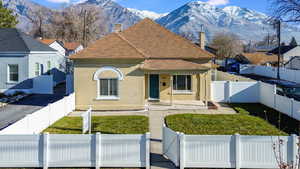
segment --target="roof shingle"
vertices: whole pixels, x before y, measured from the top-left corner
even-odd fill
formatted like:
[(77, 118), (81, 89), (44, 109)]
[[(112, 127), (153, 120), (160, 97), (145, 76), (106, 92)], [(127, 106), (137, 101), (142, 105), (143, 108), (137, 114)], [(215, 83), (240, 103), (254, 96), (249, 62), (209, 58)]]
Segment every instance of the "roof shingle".
[(149, 19), (145, 19), (140, 22), (136, 24), (128, 29), (122, 32), (118, 33), (113, 33), (97, 41), (89, 47), (75, 55), (71, 56), (71, 59), (98, 58), (162, 58), (169, 59), (173, 58), (182, 59), (197, 59), (206, 58), (204, 59), (212, 58), (213, 55), (207, 52), (196, 45), (185, 39), (171, 32), (153, 21)]

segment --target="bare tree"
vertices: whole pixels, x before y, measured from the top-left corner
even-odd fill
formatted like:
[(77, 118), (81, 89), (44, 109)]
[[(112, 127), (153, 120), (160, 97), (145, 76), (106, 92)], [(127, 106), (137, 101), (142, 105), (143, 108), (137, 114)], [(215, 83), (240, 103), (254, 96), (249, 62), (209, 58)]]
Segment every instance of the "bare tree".
[(28, 17), (30, 21), (33, 25), (32, 31), (30, 33), (35, 37), (42, 37), (43, 39), (43, 32), (44, 34), (43, 29), (45, 22), (45, 15), (44, 11), (43, 11), (40, 9), (35, 9), (37, 10), (33, 10), (29, 11), (30, 15), (28, 15)]
[(273, 18), (279, 20), (281, 20), (285, 22), (300, 22), (300, 0), (269, 0), (272, 2), (273, 14)]
[(229, 33), (220, 33), (215, 35), (210, 45), (218, 50), (217, 52), (217, 56), (221, 58), (229, 58), (234, 57), (238, 54), (240, 54), (243, 50), (243, 44), (242, 42), (237, 35)]
[(71, 42), (75, 41), (80, 42), (85, 46), (86, 46), (91, 42), (99, 38), (100, 36), (108, 31), (108, 25), (105, 21), (105, 17), (101, 10), (102, 9), (98, 7), (88, 6), (83, 6), (79, 7), (73, 7), (67, 8), (61, 12), (56, 13), (51, 17), (50, 22), (47, 26), (46, 30), (47, 34), (46, 37), (51, 37), (62, 40), (62, 41)]

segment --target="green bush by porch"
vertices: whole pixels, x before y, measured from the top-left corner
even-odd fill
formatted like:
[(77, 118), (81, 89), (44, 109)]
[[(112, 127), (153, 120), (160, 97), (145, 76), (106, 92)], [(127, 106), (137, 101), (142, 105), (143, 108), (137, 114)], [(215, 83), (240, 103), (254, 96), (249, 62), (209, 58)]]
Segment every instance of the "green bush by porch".
[[(143, 134), (149, 131), (149, 122), (148, 117), (144, 116), (99, 116), (95, 117), (92, 117), (92, 133), (100, 132), (103, 134)], [(65, 117), (54, 124), (45, 130), (44, 132), (48, 132), (52, 134), (81, 134), (82, 132), (82, 118), (80, 117)]]

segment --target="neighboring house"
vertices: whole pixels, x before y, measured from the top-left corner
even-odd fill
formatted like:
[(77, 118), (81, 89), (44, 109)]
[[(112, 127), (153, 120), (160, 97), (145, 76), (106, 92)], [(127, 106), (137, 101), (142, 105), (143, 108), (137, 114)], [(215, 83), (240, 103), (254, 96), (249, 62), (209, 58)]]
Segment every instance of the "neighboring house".
[[(286, 63), (294, 57), (296, 56), (300, 56), (300, 46), (281, 46), (281, 51), (282, 59), (283, 63)], [(277, 55), (279, 52), (279, 51), (278, 47), (274, 49), (269, 52), (270, 53)]]
[(289, 61), (285, 64), (285, 68), (289, 69), (300, 70), (300, 56), (296, 56), (294, 57)]
[(243, 64), (249, 64), (260, 65), (273, 66), (278, 65), (278, 56), (272, 54), (268, 54), (263, 52), (256, 52), (252, 53), (243, 53), (236, 56), (235, 59), (239, 62)]
[(8, 90), (30, 90), (33, 86), (31, 79), (41, 75), (50, 73), (54, 75), (54, 78), (60, 79), (59, 76), (63, 74), (60, 68), (61, 60), (64, 58), (57, 51), (47, 45), (44, 44), (24, 33), (23, 33), (16, 29), (6, 28), (2, 28), (0, 31), (0, 92), (4, 92)]
[(124, 31), (120, 30), (101, 39), (77, 54), (71, 56), (70, 58), (74, 60), (74, 81), (76, 97), (76, 109), (81, 110), (88, 109), (90, 105), (94, 110), (135, 110), (144, 109), (147, 101), (157, 101), (166, 102), (171, 104), (175, 101), (202, 101), (206, 103), (210, 100), (211, 66), (210, 62), (212, 55), (189, 41), (171, 32), (149, 19), (145, 19), (135, 25)]
[(66, 56), (69, 56), (77, 53), (82, 50), (83, 50), (83, 46), (79, 43), (75, 42), (66, 42), (64, 43), (64, 47), (66, 50)]
[(49, 46), (59, 52), (62, 56), (66, 56), (66, 54), (67, 50), (65, 49), (64, 45), (61, 41), (54, 39), (40, 39), (40, 43), (41, 42)]

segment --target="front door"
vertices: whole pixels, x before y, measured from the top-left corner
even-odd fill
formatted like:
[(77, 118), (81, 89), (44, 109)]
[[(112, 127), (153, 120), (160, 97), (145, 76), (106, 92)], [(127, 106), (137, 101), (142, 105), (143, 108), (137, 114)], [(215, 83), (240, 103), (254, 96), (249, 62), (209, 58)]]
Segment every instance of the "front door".
[(151, 74), (149, 80), (149, 89), (150, 87), (149, 93), (150, 99), (154, 100), (158, 100), (159, 98), (159, 75), (157, 75)]

